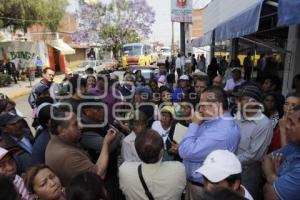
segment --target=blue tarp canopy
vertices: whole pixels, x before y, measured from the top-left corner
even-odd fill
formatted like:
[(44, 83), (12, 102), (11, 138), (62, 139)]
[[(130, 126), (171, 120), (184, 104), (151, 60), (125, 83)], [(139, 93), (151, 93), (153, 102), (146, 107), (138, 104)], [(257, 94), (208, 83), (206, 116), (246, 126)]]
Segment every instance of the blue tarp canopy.
[(234, 0), (214, 0), (205, 8), (203, 13), (204, 29), (204, 36), (192, 40), (193, 47), (197, 47), (201, 46), (210, 45), (212, 42), (214, 36), (215, 41), (219, 41), (226, 40), (243, 36), (256, 32), (258, 29), (263, 0), (242, 0), (238, 1)]
[(229, 39), (236, 38), (250, 34), (256, 32), (258, 29), (260, 17), (261, 10), (263, 2), (263, 0), (261, 0), (252, 6), (233, 17), (233, 18), (226, 21), (216, 27), (215, 32), (215, 41), (220, 41)]
[(210, 45), (212, 42), (213, 31), (207, 33), (205, 33), (204, 36), (200, 37), (201, 38), (196, 38), (191, 41), (192, 42), (192, 46), (195, 47), (200, 47)]
[(279, 0), (278, 15), (278, 26), (287, 26), (296, 24), (300, 24), (300, 0)]

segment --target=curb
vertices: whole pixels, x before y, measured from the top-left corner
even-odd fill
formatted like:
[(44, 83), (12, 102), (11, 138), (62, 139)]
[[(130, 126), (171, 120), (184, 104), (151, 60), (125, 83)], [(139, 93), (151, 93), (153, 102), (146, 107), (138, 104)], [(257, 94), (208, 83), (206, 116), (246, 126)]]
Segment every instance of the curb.
[[(13, 100), (19, 97), (20, 97), (30, 94), (32, 90), (32, 88), (23, 88), (25, 89), (21, 89), (21, 91), (13, 93), (14, 94), (8, 95), (9, 98)], [(59, 77), (55, 77), (54, 81), (57, 82), (61, 82), (64, 78), (65, 77), (61, 77), (57, 76)]]
[(31, 92), (31, 88), (23, 91), (21, 91), (19, 92), (8, 96), (9, 98), (14, 100), (15, 99), (19, 97), (24, 96), (30, 93)]

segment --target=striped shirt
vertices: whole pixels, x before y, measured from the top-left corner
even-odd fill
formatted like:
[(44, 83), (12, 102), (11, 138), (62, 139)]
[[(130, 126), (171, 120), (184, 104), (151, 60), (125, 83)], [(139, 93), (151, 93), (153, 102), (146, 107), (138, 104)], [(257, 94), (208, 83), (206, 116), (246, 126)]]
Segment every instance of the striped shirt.
[(16, 175), (13, 182), (14, 182), (15, 187), (18, 192), (19, 196), (20, 194), (20, 199), (23, 200), (33, 200), (33, 199), (30, 195), (26, 187), (25, 187), (23, 179), (18, 175)]

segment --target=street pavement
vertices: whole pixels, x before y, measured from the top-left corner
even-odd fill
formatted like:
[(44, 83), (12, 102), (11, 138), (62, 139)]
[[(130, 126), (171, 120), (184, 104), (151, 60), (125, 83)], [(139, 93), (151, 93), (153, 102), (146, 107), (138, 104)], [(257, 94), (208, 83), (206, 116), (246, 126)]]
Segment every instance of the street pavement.
[(34, 129), (31, 125), (33, 121), (32, 114), (32, 110), (28, 102), (28, 98), (29, 94), (25, 94), (27, 95), (20, 96), (15, 98), (14, 100), (16, 104), (16, 108), (20, 111), (28, 124), (31, 129), (32, 133), (36, 134)]
[[(30, 83), (27, 79), (27, 81), (18, 81), (18, 83), (16, 84), (12, 82), (11, 85), (10, 85), (6, 87), (0, 87), (0, 93), (6, 94), (10, 99), (15, 99), (22, 96), (26, 95), (30, 93), (33, 85), (37, 83), (42, 79), (40, 78), (35, 78), (35, 80)], [(63, 73), (62, 75), (56, 75), (54, 81), (57, 82), (61, 82), (61, 79), (62, 81), (64, 77)]]
[[(27, 81), (18, 81), (17, 85), (12, 82), (12, 84), (6, 87), (0, 87), (0, 93), (6, 94), (9, 98), (14, 100), (19, 97), (21, 97), (25, 95), (27, 95), (31, 92), (32, 86), (39, 82), (42, 79), (40, 78), (35, 78), (35, 80), (30, 83), (27, 79)], [(97, 68), (97, 71), (100, 71), (104, 69), (107, 69), (110, 63), (109, 61), (103, 61), (102, 65)], [(56, 75), (54, 81), (58, 83), (59, 83), (63, 80), (64, 76), (64, 74), (60, 74), (62, 75)], [(115, 74), (119, 76), (120, 80), (122, 80), (123, 74), (125, 72), (120, 71), (116, 71)], [(76, 70), (75, 68), (74, 73)]]

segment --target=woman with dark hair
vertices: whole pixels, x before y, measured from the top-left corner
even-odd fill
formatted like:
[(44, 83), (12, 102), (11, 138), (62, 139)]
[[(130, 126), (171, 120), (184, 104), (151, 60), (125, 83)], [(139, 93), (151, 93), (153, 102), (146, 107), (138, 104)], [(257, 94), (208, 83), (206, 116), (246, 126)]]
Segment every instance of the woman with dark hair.
[(269, 152), (272, 152), (284, 146), (288, 143), (286, 137), (286, 130), (287, 116), (288, 116), (293, 112), (293, 108), (300, 105), (300, 93), (296, 92), (292, 92), (287, 95), (285, 101), (283, 108), (283, 115), (279, 121), (278, 125), (275, 128), (273, 132), (273, 135), (271, 143), (269, 147)]
[(26, 187), (34, 198), (36, 199), (43, 200), (65, 200), (63, 189), (61, 183), (59, 179), (49, 167), (45, 165), (38, 165), (33, 167), (28, 170), (27, 171), (24, 177), (24, 182)]
[(0, 177), (0, 200), (17, 200), (18, 195), (13, 182), (12, 181), (9, 177)]
[(36, 134), (33, 145), (32, 152), (32, 161), (31, 159), (32, 165), (34, 165), (44, 163), (45, 163), (45, 153), (46, 147), (50, 139), (50, 134), (48, 130), (49, 124), (51, 117), (51, 113), (53, 110), (51, 109), (55, 108), (49, 103), (44, 103), (40, 105), (39, 105), (37, 109), (37, 120), (40, 126), (37, 129)]
[(146, 82), (144, 77), (143, 76), (141, 72), (141, 70), (137, 70), (135, 73), (135, 77), (136, 85), (137, 86), (145, 85)]
[(279, 105), (278, 95), (274, 93), (269, 93), (265, 95), (264, 100), (264, 111), (265, 115), (272, 121), (272, 124), (274, 130), (278, 123), (280, 118), (281, 118), (283, 114), (283, 110), (282, 106), (284, 105)]
[(216, 58), (214, 57), (213, 57), (210, 64), (209, 65), (207, 69), (207, 75), (209, 76), (210, 80), (213, 80), (215, 76), (216, 77), (218, 74), (218, 70), (221, 75), (218, 63)]
[(90, 172), (86, 172), (79, 175), (72, 179), (70, 183), (66, 189), (66, 194), (67, 200), (106, 200), (108, 199), (106, 190), (105, 190), (103, 181), (101, 179), (97, 174)]
[(86, 85), (86, 90), (89, 90), (91, 88), (95, 88), (96, 86), (96, 80), (95, 76), (91, 75), (89, 75), (88, 77), (87, 75), (86, 82), (87, 82)]
[(292, 89), (296, 92), (300, 92), (300, 74), (298, 74), (294, 76), (292, 84)]
[(174, 107), (172, 100), (172, 92), (169, 88), (165, 86), (161, 86), (159, 89), (159, 100), (155, 106), (154, 115), (155, 115), (154, 118), (156, 120), (158, 120), (160, 116), (160, 109), (165, 106), (170, 106)]
[(158, 87), (157, 80), (156, 78), (153, 78), (149, 80), (149, 86), (152, 91), (152, 93), (157, 93), (159, 89)]

